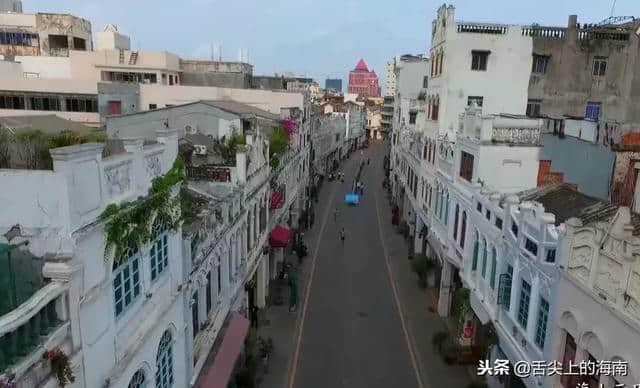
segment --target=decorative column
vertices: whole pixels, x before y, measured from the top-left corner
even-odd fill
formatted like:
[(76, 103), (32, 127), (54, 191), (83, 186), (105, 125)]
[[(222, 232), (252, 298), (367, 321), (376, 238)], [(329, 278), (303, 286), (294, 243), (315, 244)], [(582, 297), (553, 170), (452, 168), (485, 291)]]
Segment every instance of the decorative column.
[(449, 315), (451, 295), (451, 291), (452, 265), (448, 261), (444, 260), (442, 271), (439, 296), (438, 305), (438, 314), (442, 317), (448, 317)]

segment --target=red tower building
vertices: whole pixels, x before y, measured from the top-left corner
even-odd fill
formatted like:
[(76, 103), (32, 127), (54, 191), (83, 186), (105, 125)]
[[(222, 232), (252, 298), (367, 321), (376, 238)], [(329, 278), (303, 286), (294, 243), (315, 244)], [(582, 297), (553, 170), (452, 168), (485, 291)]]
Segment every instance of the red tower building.
[(354, 70), (349, 73), (348, 92), (358, 94), (364, 97), (380, 97), (381, 93), (381, 89), (379, 85), (379, 81), (377, 75), (373, 69), (369, 72), (367, 65), (361, 57)]

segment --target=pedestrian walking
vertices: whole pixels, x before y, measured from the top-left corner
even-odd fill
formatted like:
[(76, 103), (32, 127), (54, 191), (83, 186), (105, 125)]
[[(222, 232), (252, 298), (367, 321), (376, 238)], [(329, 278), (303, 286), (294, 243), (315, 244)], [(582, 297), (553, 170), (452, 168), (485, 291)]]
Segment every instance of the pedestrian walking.
[(343, 226), (340, 231), (340, 238), (342, 243), (344, 244), (345, 238), (345, 230)]
[(251, 309), (251, 327), (258, 329), (258, 314), (259, 310), (257, 306), (253, 305)]
[(367, 158), (367, 165), (371, 164), (370, 163), (370, 158)]
[(336, 207), (334, 211), (334, 222), (338, 223), (337, 222), (337, 220), (339, 215), (339, 211), (337, 207)]

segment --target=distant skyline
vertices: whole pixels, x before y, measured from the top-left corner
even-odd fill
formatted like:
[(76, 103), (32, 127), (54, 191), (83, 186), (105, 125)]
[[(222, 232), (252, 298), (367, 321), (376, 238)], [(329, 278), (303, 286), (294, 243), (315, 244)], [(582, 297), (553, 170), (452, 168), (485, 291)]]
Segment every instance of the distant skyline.
[[(179, 2), (139, 0), (110, 0), (107, 5), (104, 0), (23, 0), (24, 12), (43, 12), (70, 13), (90, 20), (95, 34), (109, 24), (117, 25), (122, 33), (130, 35), (134, 49), (170, 51), (186, 58), (211, 59), (211, 44), (222, 44), (223, 60), (237, 61), (238, 49), (246, 47), (255, 74), (264, 75), (287, 72), (313, 77), (322, 86), (326, 78), (342, 78), (344, 86), (349, 73), (361, 57), (377, 72), (383, 85), (386, 77), (384, 64), (396, 55), (426, 53), (430, 43), (431, 23), (441, 2), (418, 0), (405, 0), (400, 7), (386, 0), (323, 0), (273, 0), (268, 3), (256, 0), (227, 1), (215, 0), (183, 0)], [(614, 0), (541, 0), (533, 2), (506, 0), (486, 0), (482, 2), (459, 0), (447, 3), (456, 6), (456, 20), (566, 26), (569, 14), (577, 14), (580, 23), (595, 23), (609, 17)], [(614, 15), (640, 16), (640, 2), (636, 0), (616, 0)]]

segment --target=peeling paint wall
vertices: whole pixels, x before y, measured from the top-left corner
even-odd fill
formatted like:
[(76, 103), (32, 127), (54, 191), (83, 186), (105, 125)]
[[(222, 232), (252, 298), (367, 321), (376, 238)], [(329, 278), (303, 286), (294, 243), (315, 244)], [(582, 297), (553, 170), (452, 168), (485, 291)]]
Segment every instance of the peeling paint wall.
[[(634, 32), (640, 23), (636, 22), (634, 27), (622, 30), (597, 30), (628, 34), (628, 40), (595, 38), (591, 29), (580, 28), (576, 23), (576, 19), (570, 17), (568, 28), (546, 27), (539, 27), (533, 35), (533, 54), (549, 56), (546, 73), (532, 73), (529, 82), (529, 99), (542, 100), (541, 114), (555, 117), (568, 115), (581, 117), (585, 115), (587, 101), (601, 102), (601, 119), (640, 123), (640, 108), (632, 102), (634, 97), (640, 97), (640, 73), (638, 53), (639, 45), (639, 38)], [(606, 57), (606, 70), (604, 76), (593, 76), (594, 57)], [(550, 31), (546, 35), (539, 31)]]
[(616, 152), (611, 189), (611, 201), (615, 204), (625, 206), (631, 206), (634, 196), (638, 171), (635, 167), (635, 163), (640, 161), (640, 151), (622, 151), (620, 152)]
[[(57, 14), (40, 13), (36, 15), (36, 28), (40, 36), (40, 47), (41, 53), (45, 55), (62, 56), (67, 56), (70, 49), (90, 51), (93, 49), (91, 26), (89, 21), (69, 15)], [(67, 46), (66, 55), (64, 49), (58, 49), (52, 46), (49, 35), (63, 35), (67, 37)], [(74, 38), (79, 38), (84, 40), (85, 44), (84, 48), (75, 46)]]

